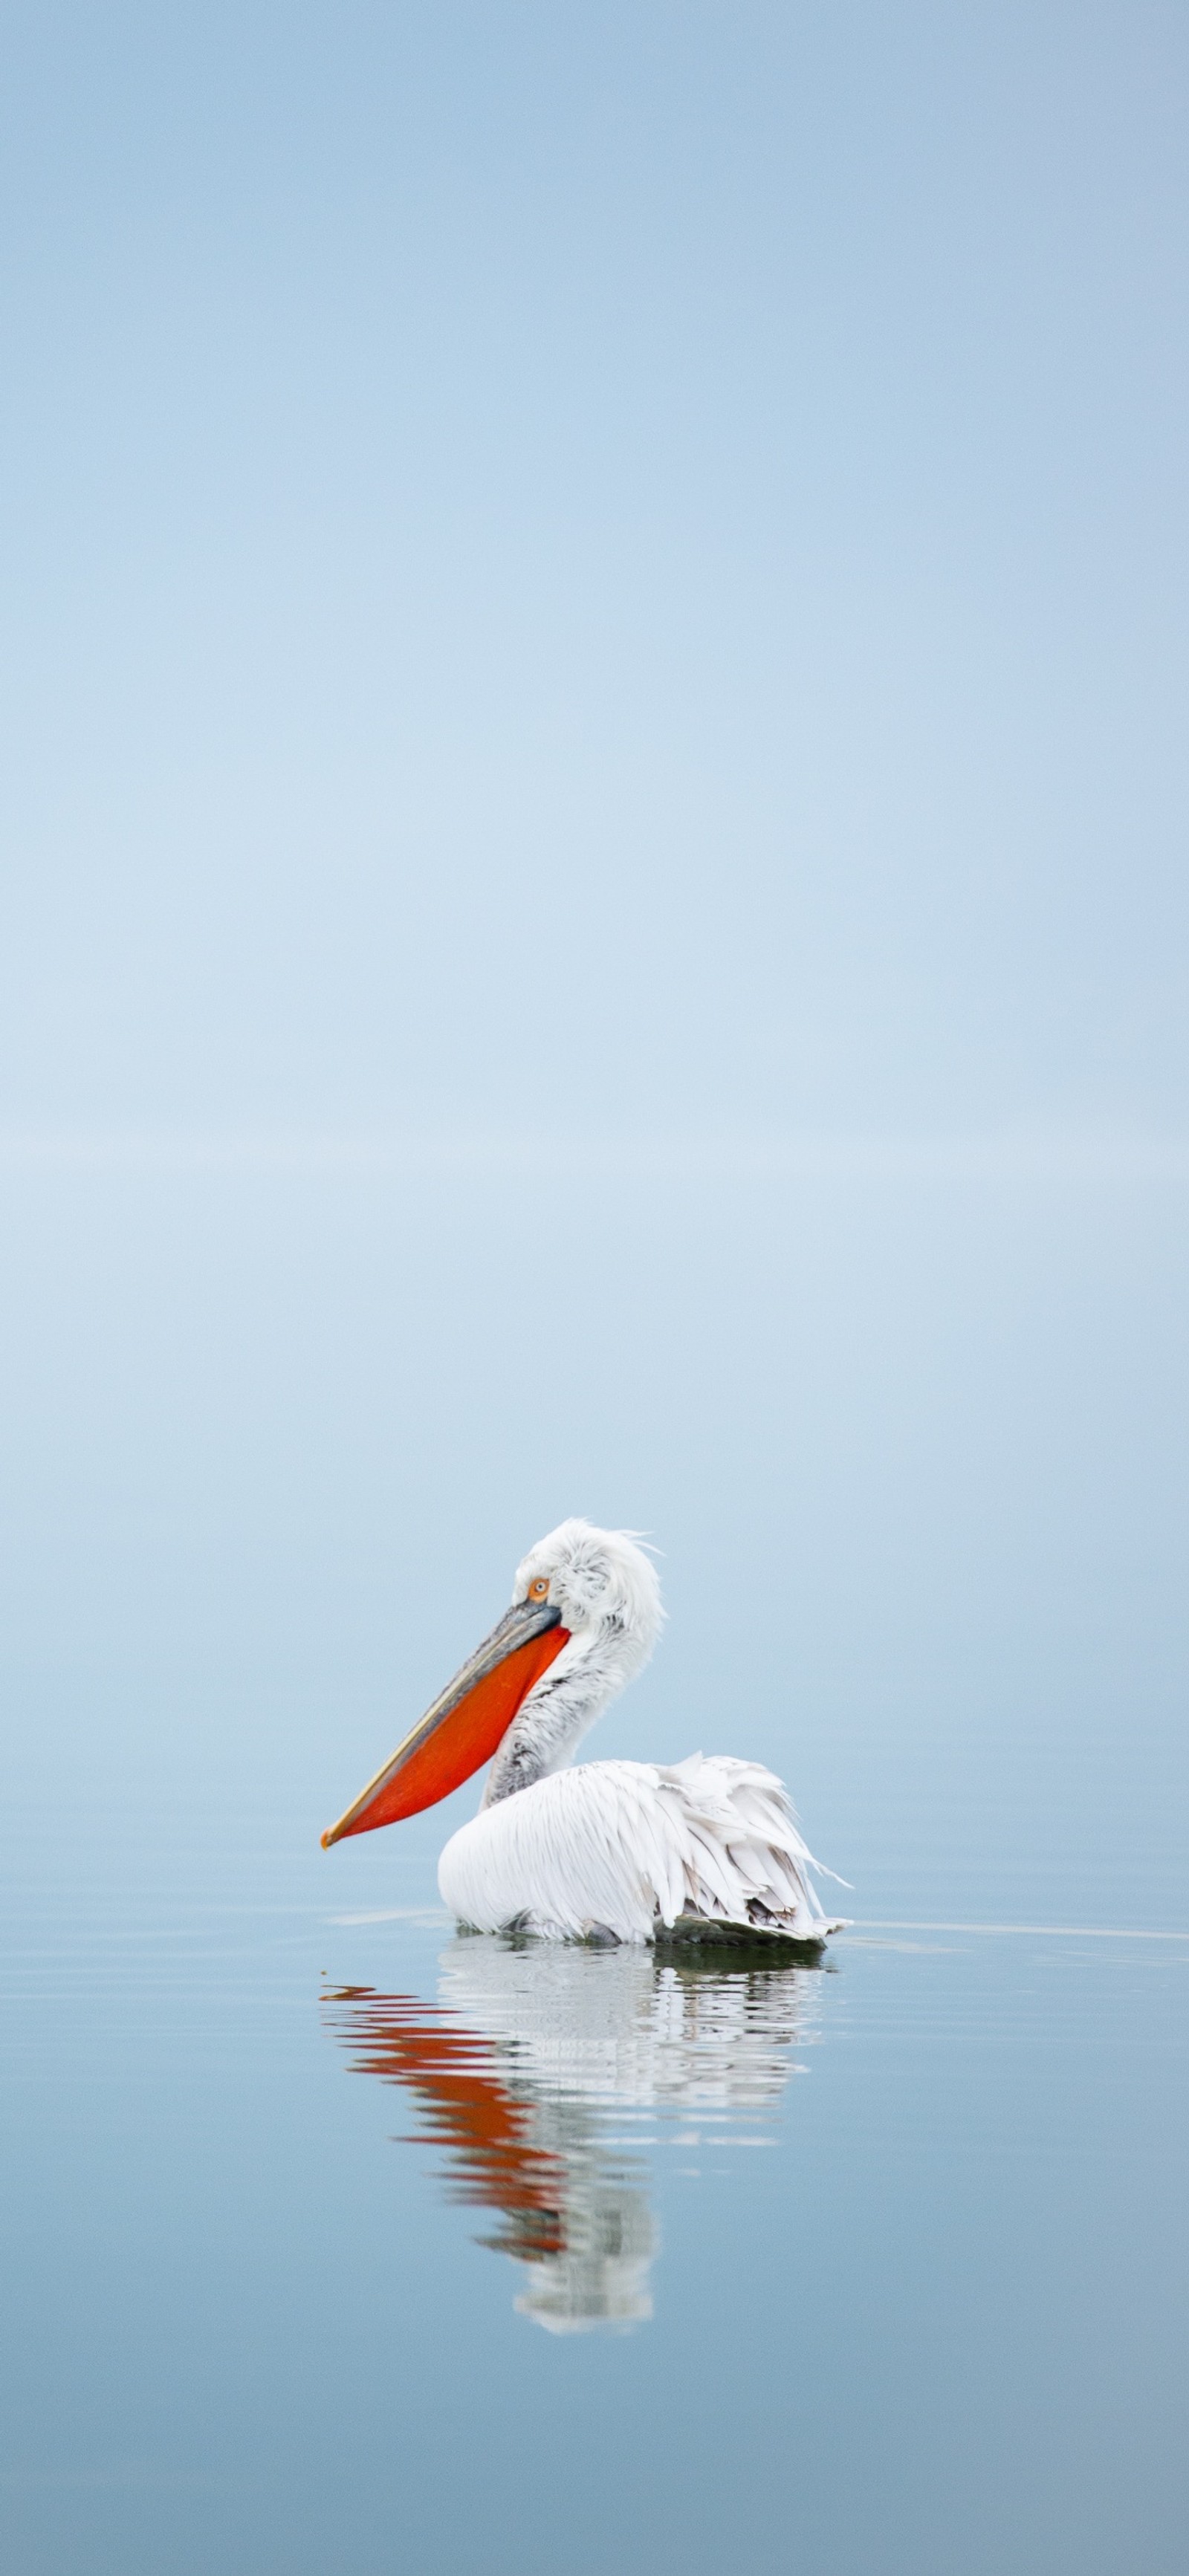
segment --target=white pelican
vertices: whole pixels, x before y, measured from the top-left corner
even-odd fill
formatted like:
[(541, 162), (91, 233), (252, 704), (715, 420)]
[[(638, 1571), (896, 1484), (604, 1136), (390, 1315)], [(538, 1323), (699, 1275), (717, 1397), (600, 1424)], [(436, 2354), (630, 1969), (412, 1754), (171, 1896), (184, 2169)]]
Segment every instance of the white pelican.
[(674, 1766), (610, 1760), (569, 1768), (580, 1740), (616, 1692), (646, 1664), (664, 1619), (656, 1570), (632, 1537), (571, 1518), (533, 1547), (517, 1569), (511, 1608), (323, 1840), (323, 1845), (396, 1821), (440, 1801), (491, 1759), (481, 1810), (448, 1841), (439, 1863), (439, 1892), (459, 1923), (478, 1931), (521, 1931), (552, 1939), (645, 1943), (669, 1936), (771, 1936), (819, 1945), (842, 1921), (825, 1915), (806, 1871), (819, 1868), (799, 1834), (789, 1796), (774, 1774), (754, 1762), (697, 1754)]

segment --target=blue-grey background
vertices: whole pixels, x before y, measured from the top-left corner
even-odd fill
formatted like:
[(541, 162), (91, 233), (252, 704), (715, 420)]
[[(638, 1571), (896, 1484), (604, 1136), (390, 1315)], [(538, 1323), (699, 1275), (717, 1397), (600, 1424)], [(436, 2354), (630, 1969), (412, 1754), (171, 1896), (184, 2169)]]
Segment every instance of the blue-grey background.
[[(91, 2164), (78, 2088), (92, 2019), (73, 1980), (172, 1908), (294, 1909), (294, 1920), (420, 1898), (447, 1818), (320, 1854), (318, 1836), (487, 1626), (520, 1552), (566, 1512), (651, 1533), (672, 1622), (655, 1664), (591, 1749), (675, 1757), (704, 1748), (770, 1759), (791, 1780), (813, 1846), (850, 1878), (863, 1919), (1186, 1928), (1186, 25), (1164, 5), (9, 6), (0, 23), (4, 757), (0, 764), (0, 1325), (4, 1874), (16, 1922), (75, 1923), (36, 1975), (19, 2245), (57, 2245)], [(1047, 2135), (1100, 2140), (1087, 2243), (1149, 2207), (1151, 2239), (1117, 2259), (1094, 2331), (1116, 2353), (1166, 2356), (1172, 2277), (1165, 2220), (1118, 2147), (1169, 2134), (1152, 2058), (1100, 2133), (1047, 2056)], [(170, 2388), (193, 2440), (182, 2488), (161, 2490), (163, 2519), (105, 2539), (22, 2525), (20, 2571), (188, 2565), (167, 2497), (211, 2475), (199, 2394), (161, 2332), (119, 2324), (129, 2243), (95, 2224), (85, 2307), (100, 2377)], [(1027, 2542), (983, 2523), (996, 2433), (973, 2388), (951, 2522), (937, 2527), (938, 2569), (1033, 2567), (1133, 2538), (1157, 2476), (1062, 2490)], [(836, 2493), (869, 2494), (872, 2521), (843, 2542), (828, 2496), (810, 2534), (839, 2565), (933, 2565), (911, 2514), (891, 2539), (878, 2516), (896, 2335), (852, 2396), (856, 2342), (843, 2338), (821, 2404), (853, 2424)], [(171, 2169), (150, 2117), (177, 2036), (167, 2000), (106, 2072), (129, 2227)], [(871, 2193), (860, 2177), (824, 2215), (816, 2327), (833, 2313), (829, 2253), (883, 2208), (883, 2136), (859, 2069), (828, 2146), (868, 2136)], [(293, 2395), (292, 2280), (252, 2381), (306, 2457), (324, 2388)], [(301, 2110), (323, 2161), (309, 2211), (335, 2206), (341, 2069), (302, 2059)], [(474, 2565), (471, 2488), (438, 2546), (426, 2503), (409, 2576)], [(227, 2202), (164, 2196), (162, 2230), (195, 2226), (196, 2279), (205, 2282)], [(234, 2501), (195, 2543), (253, 2575), (272, 2563)], [(668, 2568), (648, 2518), (606, 2527), (607, 2564)], [(257, 2064), (252, 1977), (210, 2104)], [(1125, 2009), (1134, 2036), (1180, 2024), (1182, 1977)], [(71, 2495), (72, 2427), (37, 2398), (57, 2494)], [(373, 2522), (336, 2526), (343, 2565), (370, 2576)], [(1145, 2565), (1179, 2564), (1164, 2501), (1143, 2530)], [(266, 2174), (283, 2115), (266, 2083), (252, 2147)], [(999, 2208), (1029, 2284), (1028, 2192)], [(1010, 2082), (997, 2111), (1021, 2152), (1037, 2135)], [(980, 1988), (953, 2007), (964, 2048), (982, 2049)], [(559, 2524), (540, 2525), (540, 2564), (569, 2576)], [(1067, 2466), (1103, 2456), (1101, 2428), (1068, 2433)], [(237, 2279), (260, 2215), (226, 2218)], [(492, 2567), (537, 2567), (503, 2523)], [(762, 2497), (784, 2436), (747, 2453)], [(775, 2259), (755, 2216), (744, 2282)], [(1092, 1981), (1070, 2023), (1092, 2052)], [(985, 2233), (980, 2184), (957, 2236)]]
[(1074, 1871), (1100, 1910), (1168, 1909), (1183, 1659), (1186, 1096), (1185, 17), (1170, 7), (60, 7), (5, 12), (3, 484), (7, 639), (2, 1075), (8, 1493), (4, 1585), (16, 1773), (60, 1827), (80, 1788), (128, 1822), (176, 1787), (255, 1840), (325, 1821), (492, 1616), (526, 1543), (570, 1509), (653, 1532), (675, 1617), (661, 1662), (604, 1738), (637, 1751), (746, 1746), (789, 1769), (815, 1837), (884, 1904), (903, 1866), (1011, 1871)]

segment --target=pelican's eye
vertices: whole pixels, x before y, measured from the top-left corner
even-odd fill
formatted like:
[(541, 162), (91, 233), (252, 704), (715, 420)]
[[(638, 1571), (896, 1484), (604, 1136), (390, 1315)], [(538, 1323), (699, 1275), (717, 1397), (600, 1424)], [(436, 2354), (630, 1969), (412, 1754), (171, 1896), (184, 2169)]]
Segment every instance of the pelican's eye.
[(537, 1602), (543, 1601), (547, 1596), (549, 1591), (549, 1580), (544, 1577), (538, 1577), (529, 1585), (528, 1599)]

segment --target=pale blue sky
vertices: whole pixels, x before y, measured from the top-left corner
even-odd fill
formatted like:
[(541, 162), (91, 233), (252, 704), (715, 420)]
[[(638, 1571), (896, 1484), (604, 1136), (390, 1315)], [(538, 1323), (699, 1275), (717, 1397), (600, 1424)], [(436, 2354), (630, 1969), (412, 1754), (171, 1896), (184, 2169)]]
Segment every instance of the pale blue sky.
[(1169, 6), (629, 6), (57, 7), (5, 11), (3, 492), (8, 684), (0, 1102), (10, 1135), (307, 1132), (586, 1137), (1181, 1129), (1185, 1121), (1186, 17)]

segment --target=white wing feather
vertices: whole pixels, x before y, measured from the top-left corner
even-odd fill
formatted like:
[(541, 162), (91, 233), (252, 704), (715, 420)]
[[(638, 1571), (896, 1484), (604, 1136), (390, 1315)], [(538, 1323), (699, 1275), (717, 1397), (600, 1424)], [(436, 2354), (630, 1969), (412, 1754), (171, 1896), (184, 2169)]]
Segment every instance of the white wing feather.
[(448, 1842), (438, 1867), (441, 1896), (460, 1921), (484, 1932), (516, 1926), (553, 1939), (582, 1938), (602, 1928), (631, 1943), (649, 1942), (664, 1932), (709, 1926), (820, 1942), (840, 1921), (826, 1916), (807, 1873), (818, 1867), (798, 1831), (792, 1806), (778, 1777), (754, 1762), (698, 1755), (671, 1767), (622, 1761), (593, 1763), (552, 1774), (484, 1809)]

